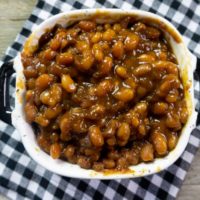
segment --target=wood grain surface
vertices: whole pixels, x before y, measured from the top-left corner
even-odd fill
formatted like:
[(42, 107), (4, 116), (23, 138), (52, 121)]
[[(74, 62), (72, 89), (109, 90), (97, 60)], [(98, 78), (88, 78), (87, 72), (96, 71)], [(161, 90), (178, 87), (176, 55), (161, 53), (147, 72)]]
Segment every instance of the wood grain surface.
[[(2, 57), (7, 47), (12, 43), (16, 36), (19, 32), (25, 21), (29, 16), (36, 2), (36, 0), (0, 0), (0, 55), (0, 60)], [(180, 191), (178, 195), (178, 200), (193, 200), (200, 199), (200, 149), (199, 149), (192, 164), (184, 182)], [(0, 200), (6, 200), (5, 195), (6, 194), (0, 194)]]

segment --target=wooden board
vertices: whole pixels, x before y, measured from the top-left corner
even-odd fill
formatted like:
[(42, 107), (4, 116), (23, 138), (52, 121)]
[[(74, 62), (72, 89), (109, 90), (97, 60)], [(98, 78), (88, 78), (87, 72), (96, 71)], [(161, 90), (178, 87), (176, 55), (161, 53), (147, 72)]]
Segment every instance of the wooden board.
[[(0, 25), (1, 29), (0, 34), (0, 58), (3, 56), (6, 49), (13, 41), (23, 25), (25, 20), (28, 18), (36, 2), (36, 0), (0, 0)], [(181, 189), (178, 196), (177, 200), (184, 200), (199, 199), (200, 193), (200, 148), (193, 162)], [(3, 198), (0, 194), (0, 200), (5, 200), (5, 198)]]
[(0, 0), (0, 60), (2, 57), (7, 47), (12, 43), (16, 36), (19, 32), (25, 21), (29, 16), (36, 2), (36, 0)]

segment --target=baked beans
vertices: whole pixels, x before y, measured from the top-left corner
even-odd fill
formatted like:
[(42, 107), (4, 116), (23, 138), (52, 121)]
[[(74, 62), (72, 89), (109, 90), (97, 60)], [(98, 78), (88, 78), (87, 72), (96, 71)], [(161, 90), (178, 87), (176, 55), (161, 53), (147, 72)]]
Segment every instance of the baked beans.
[(24, 75), (26, 79), (25, 112), (27, 121), (36, 127), (35, 132), (38, 142), (42, 149), (55, 159), (59, 158), (78, 165), (83, 168), (101, 171), (105, 169), (113, 169), (122, 170), (131, 165), (136, 165), (141, 162), (151, 162), (156, 158), (165, 156), (175, 148), (182, 128), (187, 121), (188, 113), (184, 95), (184, 90), (180, 76), (177, 61), (167, 40), (159, 29), (139, 21), (134, 23), (130, 17), (113, 24), (97, 24), (93, 21), (87, 20), (78, 22), (66, 28), (57, 25), (52, 29), (43, 34), (39, 40), (38, 48), (33, 54), (28, 56), (25, 51), (21, 54), (24, 68)]

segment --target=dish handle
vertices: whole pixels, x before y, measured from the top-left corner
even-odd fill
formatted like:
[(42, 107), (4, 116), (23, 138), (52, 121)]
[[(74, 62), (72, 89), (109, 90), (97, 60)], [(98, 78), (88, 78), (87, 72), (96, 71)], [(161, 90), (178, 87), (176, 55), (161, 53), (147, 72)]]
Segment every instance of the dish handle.
[[(197, 94), (196, 92), (197, 97), (196, 97), (198, 102), (199, 100), (200, 102), (200, 58), (198, 57), (196, 57), (196, 67), (194, 71), (194, 78), (197, 82), (197, 87), (196, 85), (198, 92)], [(197, 120), (196, 124), (197, 126), (200, 121), (200, 108), (199, 103), (196, 103), (196, 107), (195, 109), (197, 113)]]
[(10, 125), (12, 125), (11, 118), (12, 109), (11, 109), (10, 105), (9, 88), (11, 75), (15, 72), (13, 68), (13, 61), (11, 61), (3, 63), (1, 67), (0, 68), (0, 120), (1, 120), (9, 124)]

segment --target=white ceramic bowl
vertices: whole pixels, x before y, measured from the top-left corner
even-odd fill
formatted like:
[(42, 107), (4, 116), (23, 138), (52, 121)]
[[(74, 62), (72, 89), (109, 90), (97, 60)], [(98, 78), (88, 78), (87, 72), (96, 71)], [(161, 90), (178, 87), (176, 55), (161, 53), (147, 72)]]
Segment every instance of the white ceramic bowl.
[(38, 163), (47, 169), (58, 174), (65, 176), (78, 178), (99, 179), (133, 178), (152, 174), (160, 171), (168, 167), (176, 161), (183, 152), (188, 142), (190, 134), (195, 125), (196, 119), (196, 114), (194, 110), (193, 76), (193, 71), (196, 65), (195, 61), (185, 45), (180, 34), (173, 25), (163, 18), (157, 15), (148, 12), (137, 10), (131, 10), (127, 11), (116, 9), (90, 9), (88, 10), (83, 10), (69, 11), (54, 16), (46, 20), (35, 29), (24, 45), (24, 51), (28, 54), (32, 52), (35, 48), (41, 35), (48, 29), (52, 27), (56, 24), (60, 24), (63, 26), (67, 26), (76, 21), (84, 19), (90, 19), (91, 17), (96, 20), (97, 23), (108, 22), (113, 22), (124, 16), (129, 15), (134, 16), (138, 19), (154, 22), (152, 25), (159, 27), (164, 31), (170, 42), (173, 50), (177, 58), (179, 65), (181, 76), (183, 79), (184, 88), (188, 87), (188, 90), (185, 90), (186, 99), (189, 110), (189, 116), (188, 121), (185, 125), (180, 136), (178, 143), (175, 149), (169, 153), (166, 157), (156, 159), (150, 163), (142, 163), (135, 166), (131, 166), (129, 170), (125, 172), (111, 173), (106, 173), (96, 172), (93, 170), (89, 170), (83, 169), (76, 165), (60, 160), (54, 160), (42, 150), (38, 146), (34, 132), (31, 126), (25, 120), (23, 107), (24, 103), (25, 83), (25, 79), (23, 73), (23, 69), (20, 54), (15, 58), (14, 66), (17, 74), (16, 87), (16, 95), (15, 108), (12, 114), (12, 122), (21, 135), (22, 141), (29, 155)]

